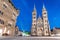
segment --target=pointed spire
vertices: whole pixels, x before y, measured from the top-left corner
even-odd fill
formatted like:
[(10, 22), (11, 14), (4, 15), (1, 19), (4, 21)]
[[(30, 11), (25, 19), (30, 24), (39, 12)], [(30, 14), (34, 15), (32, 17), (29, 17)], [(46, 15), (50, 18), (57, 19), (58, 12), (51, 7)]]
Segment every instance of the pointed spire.
[(43, 4), (43, 8), (45, 8), (44, 1), (45, 0), (42, 0)]
[(39, 18), (42, 18), (40, 16), (39, 14)]
[(39, 15), (38, 19), (41, 19), (41, 16)]
[(34, 10), (36, 10), (35, 3), (34, 4)]
[(43, 8), (45, 8), (44, 2), (43, 4)]
[(43, 9), (46, 10), (44, 3), (43, 4)]

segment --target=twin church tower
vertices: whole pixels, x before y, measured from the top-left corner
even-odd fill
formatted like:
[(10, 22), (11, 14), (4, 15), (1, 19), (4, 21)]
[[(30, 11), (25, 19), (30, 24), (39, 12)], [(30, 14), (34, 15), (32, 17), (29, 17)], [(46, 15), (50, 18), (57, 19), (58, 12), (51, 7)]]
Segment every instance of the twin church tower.
[(37, 20), (37, 14), (36, 9), (34, 4), (34, 9), (32, 13), (32, 22), (31, 35), (34, 36), (46, 36), (50, 35), (50, 27), (48, 19), (47, 11), (44, 4), (43, 5), (42, 14), (42, 18), (39, 16)]

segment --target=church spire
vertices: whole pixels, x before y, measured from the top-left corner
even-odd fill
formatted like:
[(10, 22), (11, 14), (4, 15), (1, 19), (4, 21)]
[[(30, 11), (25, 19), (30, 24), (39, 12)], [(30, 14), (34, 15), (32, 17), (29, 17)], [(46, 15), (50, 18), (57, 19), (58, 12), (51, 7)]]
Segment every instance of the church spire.
[(43, 4), (43, 10), (46, 10), (44, 3)]
[(43, 8), (45, 8), (44, 2), (43, 4)]
[(36, 10), (35, 3), (34, 4), (34, 10)]
[[(48, 16), (47, 11), (45, 7), (44, 2), (43, 4), (42, 15), (43, 19), (43, 23), (44, 33), (43, 31), (44, 35), (50, 35), (49, 32), (50, 31), (49, 28), (50, 30), (48, 23)], [(45, 24), (46, 24), (46, 25), (45, 26)]]
[(37, 22), (36, 24), (37, 19), (36, 21), (37, 17), (36, 19), (37, 16), (35, 4), (34, 3), (34, 8), (32, 14), (32, 24), (31, 35), (36, 35), (37, 34), (36, 31), (37, 31), (36, 28)]
[(42, 18), (40, 16), (39, 14), (39, 18)]
[(41, 16), (39, 14), (38, 20), (41, 20)]
[(42, 0), (43, 4), (43, 9), (46, 10), (44, 2), (44, 0)]

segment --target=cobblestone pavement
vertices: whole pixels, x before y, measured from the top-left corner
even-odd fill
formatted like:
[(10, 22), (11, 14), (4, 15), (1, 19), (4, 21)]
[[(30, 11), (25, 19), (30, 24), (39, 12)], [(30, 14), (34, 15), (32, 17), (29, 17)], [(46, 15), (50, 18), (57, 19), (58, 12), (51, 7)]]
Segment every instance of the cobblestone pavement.
[(0, 37), (0, 40), (60, 40), (60, 37)]

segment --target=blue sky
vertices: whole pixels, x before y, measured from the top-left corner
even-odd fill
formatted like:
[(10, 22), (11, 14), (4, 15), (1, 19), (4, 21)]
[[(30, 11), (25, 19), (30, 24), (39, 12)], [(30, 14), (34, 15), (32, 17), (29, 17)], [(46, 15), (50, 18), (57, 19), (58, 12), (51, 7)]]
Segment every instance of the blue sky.
[(18, 10), (19, 8), (19, 15), (18, 16), (16, 25), (20, 28), (18, 29), (22, 31), (26, 31), (30, 32), (32, 23), (32, 12), (34, 8), (34, 2), (36, 7), (37, 13), (37, 18), (39, 15), (42, 16), (41, 13), (42, 15), (42, 7), (44, 2), (46, 9), (48, 12), (48, 17), (50, 25), (50, 27), (52, 30), (55, 25), (57, 28), (60, 28), (60, 0), (11, 0), (14, 5)]

